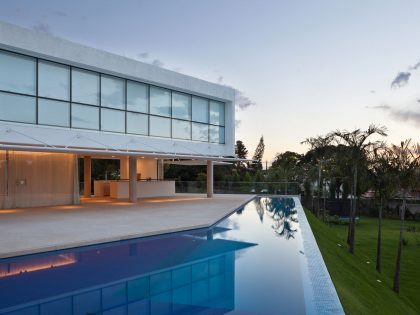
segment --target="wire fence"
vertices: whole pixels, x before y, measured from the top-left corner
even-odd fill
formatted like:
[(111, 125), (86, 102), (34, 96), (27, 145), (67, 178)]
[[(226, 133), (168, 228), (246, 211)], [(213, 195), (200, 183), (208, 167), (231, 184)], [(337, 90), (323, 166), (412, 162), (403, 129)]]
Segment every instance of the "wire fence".
[[(255, 194), (262, 195), (260, 194), (275, 195), (301, 195), (301, 187), (299, 183), (295, 182), (247, 182), (215, 181), (213, 187), (214, 193), (219, 194)], [(207, 185), (205, 181), (176, 181), (176, 193), (206, 193)]]

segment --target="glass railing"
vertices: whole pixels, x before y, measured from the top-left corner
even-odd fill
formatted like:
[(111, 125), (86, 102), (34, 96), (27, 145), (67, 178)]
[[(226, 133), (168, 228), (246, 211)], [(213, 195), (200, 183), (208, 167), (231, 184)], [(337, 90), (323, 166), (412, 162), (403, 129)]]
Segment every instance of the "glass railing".
[[(215, 181), (214, 184), (214, 193), (219, 194), (246, 194), (269, 195), (301, 195), (301, 188), (299, 183), (295, 182), (237, 182)], [(176, 193), (206, 193), (206, 181), (176, 181)]]

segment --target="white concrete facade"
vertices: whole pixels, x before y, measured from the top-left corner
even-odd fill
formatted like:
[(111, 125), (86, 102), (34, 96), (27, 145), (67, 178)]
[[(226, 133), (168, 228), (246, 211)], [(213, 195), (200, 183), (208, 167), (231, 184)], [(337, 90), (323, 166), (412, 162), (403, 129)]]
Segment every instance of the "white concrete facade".
[(26, 29), (6, 23), (0, 21), (0, 49), (23, 54), (49, 61), (57, 62), (67, 65), (141, 82), (223, 102), (225, 106), (225, 140), (224, 144), (167, 138), (113, 133), (102, 131), (95, 131), (0, 121), (0, 143), (6, 149), (23, 149), (19, 145), (27, 146), (27, 150), (49, 150), (55, 152), (92, 153), (100, 150), (102, 154), (108, 152), (114, 155), (139, 155), (145, 152), (155, 156), (170, 157), (196, 155), (210, 157), (221, 157), (234, 156), (235, 128), (235, 90), (229, 87), (212, 83), (100, 50), (88, 47), (46, 34)]

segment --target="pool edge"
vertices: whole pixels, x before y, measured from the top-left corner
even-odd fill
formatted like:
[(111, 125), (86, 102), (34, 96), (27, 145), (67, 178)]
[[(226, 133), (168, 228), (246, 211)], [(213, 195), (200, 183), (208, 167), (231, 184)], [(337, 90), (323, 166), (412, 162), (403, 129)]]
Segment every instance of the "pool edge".
[(304, 253), (301, 258), (302, 271), (308, 273), (303, 276), (309, 281), (310, 285), (309, 287), (304, 285), (305, 303), (307, 314), (345, 314), (344, 310), (340, 301), (338, 295), (319, 248), (302, 206), (298, 197), (293, 197), (295, 202), (297, 212), (303, 241)]

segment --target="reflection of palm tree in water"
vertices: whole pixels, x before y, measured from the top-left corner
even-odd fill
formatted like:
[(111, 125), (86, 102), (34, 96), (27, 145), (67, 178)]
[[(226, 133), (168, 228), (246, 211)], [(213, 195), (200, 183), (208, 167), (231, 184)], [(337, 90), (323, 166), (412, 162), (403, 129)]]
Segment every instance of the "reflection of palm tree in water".
[[(265, 210), (264, 209), (263, 202), (263, 198), (259, 197), (258, 197), (253, 201), (255, 202), (256, 210), (260, 219), (261, 222), (263, 222), (263, 218)], [(265, 197), (264, 199), (266, 199)]]
[[(294, 234), (297, 230), (292, 228), (292, 222), (298, 222), (296, 215), (295, 204), (293, 198), (261, 198), (259, 203), (263, 206), (268, 215), (273, 219), (274, 223), (272, 226), (277, 236), (285, 236), (285, 239), (294, 238)], [(257, 207), (258, 214), (260, 212)]]

